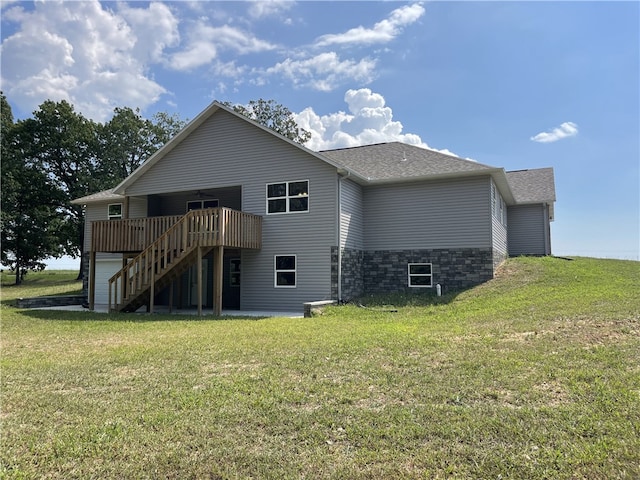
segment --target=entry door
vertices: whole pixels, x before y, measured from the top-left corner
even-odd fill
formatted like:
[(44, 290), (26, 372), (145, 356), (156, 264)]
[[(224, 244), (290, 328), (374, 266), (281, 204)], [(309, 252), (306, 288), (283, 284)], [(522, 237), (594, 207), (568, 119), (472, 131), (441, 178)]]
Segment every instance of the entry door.
[(241, 280), (240, 257), (232, 256), (224, 256), (223, 289), (223, 308), (228, 309), (240, 309), (240, 284)]
[[(189, 290), (190, 294), (190, 299), (189, 304), (192, 306), (197, 306), (198, 302), (198, 284), (197, 265), (190, 268), (189, 278), (190, 286)], [(208, 259), (203, 257), (202, 264), (202, 296), (203, 306), (207, 305), (208, 279)]]

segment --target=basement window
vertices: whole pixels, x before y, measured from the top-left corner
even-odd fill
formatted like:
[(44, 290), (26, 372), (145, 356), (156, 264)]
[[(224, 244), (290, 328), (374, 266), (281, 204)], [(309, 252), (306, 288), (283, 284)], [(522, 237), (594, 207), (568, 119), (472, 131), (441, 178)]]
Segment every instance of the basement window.
[(122, 219), (123, 215), (122, 214), (122, 203), (119, 203), (115, 204), (109, 204), (108, 207), (108, 218), (109, 220), (114, 219)]
[(301, 181), (294, 181), (268, 184), (266, 185), (267, 207), (267, 214), (294, 213), (309, 211), (309, 180), (303, 180)]
[(432, 287), (432, 263), (410, 263), (408, 266), (408, 283), (409, 287), (418, 288), (428, 288)]
[(277, 288), (296, 288), (296, 267), (297, 262), (296, 255), (275, 255), (274, 260), (274, 286)]

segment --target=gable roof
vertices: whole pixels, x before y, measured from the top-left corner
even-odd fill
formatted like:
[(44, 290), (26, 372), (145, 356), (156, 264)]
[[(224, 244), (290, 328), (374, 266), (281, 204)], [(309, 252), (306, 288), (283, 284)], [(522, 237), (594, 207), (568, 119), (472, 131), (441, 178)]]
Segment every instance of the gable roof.
[(555, 189), (554, 173), (552, 168), (542, 168), (538, 169), (531, 169), (506, 172), (507, 178), (511, 186), (517, 204), (549, 203), (556, 200)]
[(223, 110), (324, 162), (335, 167), (340, 174), (349, 176), (362, 185), (377, 183), (396, 183), (419, 180), (490, 175), (508, 204), (551, 202), (555, 201), (555, 190), (552, 169), (524, 170), (507, 174), (503, 168), (497, 168), (436, 151), (398, 142), (381, 143), (356, 147), (315, 152), (236, 112), (232, 109), (218, 102), (214, 101), (175, 136), (118, 185), (112, 189), (75, 200), (79, 204), (98, 201), (121, 199), (129, 187), (208, 119), (218, 111)]
[(339, 169), (341, 167), (333, 163), (330, 159), (322, 157), (321, 155), (295, 142), (273, 130), (239, 113), (217, 101), (214, 101), (190, 122), (178, 133), (118, 185), (113, 190), (114, 193), (126, 195), (126, 188), (130, 186), (134, 183), (148, 170), (170, 152), (213, 115), (218, 111), (222, 110), (243, 120), (279, 139), (290, 144), (311, 155)]

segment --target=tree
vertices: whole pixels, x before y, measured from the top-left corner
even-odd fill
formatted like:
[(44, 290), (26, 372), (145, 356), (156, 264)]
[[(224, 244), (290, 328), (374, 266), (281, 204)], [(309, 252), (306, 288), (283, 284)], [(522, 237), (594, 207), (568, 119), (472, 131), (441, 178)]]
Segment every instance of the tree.
[(63, 225), (58, 234), (58, 241), (63, 253), (74, 258), (80, 256), (81, 264), (78, 279), (82, 278), (83, 269), (84, 213), (81, 206), (70, 204), (71, 200), (98, 191), (102, 185), (97, 154), (97, 124), (76, 112), (71, 104), (65, 101), (55, 102), (47, 100), (34, 113), (34, 118), (21, 121), (22, 130), (28, 134), (21, 136), (20, 143), (25, 153), (25, 165), (41, 170), (46, 174), (49, 184), (58, 191), (52, 197)]
[(142, 118), (139, 109), (123, 108), (117, 107), (111, 120), (100, 128), (100, 142), (101, 172), (110, 184), (104, 188), (109, 188), (128, 176), (179, 131), (186, 124), (176, 116), (162, 112), (154, 115), (151, 120)]
[(43, 260), (49, 257), (61, 255), (63, 250), (58, 239), (63, 228), (63, 222), (56, 207), (60, 202), (60, 192), (50, 182), (46, 174), (35, 165), (29, 164), (24, 147), (24, 140), (32, 134), (27, 123), (14, 123), (11, 109), (4, 95), (0, 94), (2, 123), (1, 128), (2, 187), (1, 192), (2, 205), (0, 218), (2, 248), (1, 253), (1, 262), (15, 272), (16, 284), (20, 284), (28, 270), (39, 270), (45, 267)]
[(311, 137), (311, 132), (301, 128), (298, 126), (293, 114), (288, 108), (271, 100), (258, 99), (257, 101), (251, 100), (248, 105), (232, 104), (229, 102), (222, 103), (235, 111), (273, 130), (295, 142), (301, 144), (306, 143)]

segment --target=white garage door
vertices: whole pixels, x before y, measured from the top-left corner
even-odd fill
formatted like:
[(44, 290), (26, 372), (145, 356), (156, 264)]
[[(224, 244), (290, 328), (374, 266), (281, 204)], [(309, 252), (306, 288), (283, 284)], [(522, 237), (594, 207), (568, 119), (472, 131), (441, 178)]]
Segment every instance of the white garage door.
[(107, 306), (108, 302), (108, 280), (118, 271), (122, 268), (122, 260), (120, 259), (113, 260), (113, 259), (106, 260), (96, 260), (96, 272), (95, 277), (96, 281), (95, 298), (95, 306)]

